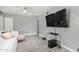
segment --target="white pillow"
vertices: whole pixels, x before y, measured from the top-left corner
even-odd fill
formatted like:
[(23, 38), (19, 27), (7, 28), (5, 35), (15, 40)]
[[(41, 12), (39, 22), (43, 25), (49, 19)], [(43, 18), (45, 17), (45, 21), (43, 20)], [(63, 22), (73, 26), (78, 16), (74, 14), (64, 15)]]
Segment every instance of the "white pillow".
[(1, 37), (5, 39), (9, 39), (14, 37), (12, 36), (14, 36), (12, 32), (8, 31), (7, 32), (1, 33)]

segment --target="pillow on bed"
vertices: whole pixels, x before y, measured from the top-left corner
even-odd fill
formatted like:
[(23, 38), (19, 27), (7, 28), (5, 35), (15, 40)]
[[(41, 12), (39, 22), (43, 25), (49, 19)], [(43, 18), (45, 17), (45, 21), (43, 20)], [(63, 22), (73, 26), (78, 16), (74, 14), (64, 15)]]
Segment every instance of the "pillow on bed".
[(8, 31), (6, 32), (1, 32), (1, 37), (5, 39), (9, 39), (14, 37), (12, 36), (14, 36), (12, 32)]

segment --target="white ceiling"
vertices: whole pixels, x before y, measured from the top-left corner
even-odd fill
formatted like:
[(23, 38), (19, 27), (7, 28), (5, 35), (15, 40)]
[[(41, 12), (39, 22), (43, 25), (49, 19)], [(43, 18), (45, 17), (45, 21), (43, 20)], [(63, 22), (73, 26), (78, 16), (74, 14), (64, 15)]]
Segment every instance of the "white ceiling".
[[(0, 6), (0, 10), (4, 13), (10, 14), (23, 15), (23, 12), (19, 11), (17, 6)], [(31, 8), (31, 11), (36, 15), (41, 15), (45, 13), (53, 7), (51, 6), (26, 6), (26, 7)], [(24, 6), (24, 7), (25, 7), (25, 6)]]

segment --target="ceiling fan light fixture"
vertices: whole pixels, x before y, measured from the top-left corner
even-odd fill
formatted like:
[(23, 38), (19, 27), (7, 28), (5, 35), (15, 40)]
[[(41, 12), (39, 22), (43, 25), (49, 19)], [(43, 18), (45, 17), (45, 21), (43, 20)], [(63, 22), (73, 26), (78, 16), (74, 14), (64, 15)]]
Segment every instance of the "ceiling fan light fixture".
[(28, 13), (28, 11), (24, 10), (23, 13)]
[(33, 9), (26, 7), (18, 7), (18, 9), (22, 14), (32, 16), (32, 15), (36, 15), (35, 12), (32, 11)]

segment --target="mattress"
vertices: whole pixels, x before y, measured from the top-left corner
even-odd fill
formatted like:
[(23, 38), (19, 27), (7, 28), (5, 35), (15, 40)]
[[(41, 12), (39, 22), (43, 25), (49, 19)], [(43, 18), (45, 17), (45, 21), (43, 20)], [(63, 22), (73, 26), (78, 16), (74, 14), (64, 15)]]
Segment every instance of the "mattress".
[(13, 31), (13, 33), (15, 36), (13, 38), (9, 39), (3, 39), (0, 35), (0, 52), (16, 52), (17, 45), (17, 41), (18, 33), (17, 31)]

